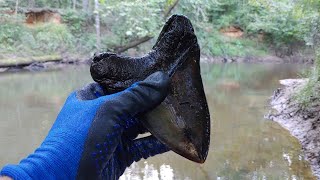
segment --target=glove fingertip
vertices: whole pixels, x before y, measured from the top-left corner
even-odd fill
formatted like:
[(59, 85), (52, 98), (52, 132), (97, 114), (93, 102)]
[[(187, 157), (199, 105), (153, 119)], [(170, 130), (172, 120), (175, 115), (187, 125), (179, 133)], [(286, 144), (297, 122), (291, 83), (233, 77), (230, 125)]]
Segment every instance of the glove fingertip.
[(145, 82), (151, 83), (156, 85), (160, 87), (160, 88), (167, 89), (168, 86), (170, 82), (170, 78), (169, 78), (168, 74), (165, 73), (161, 71), (158, 71), (154, 73), (147, 77), (144, 81)]
[(148, 103), (142, 103), (146, 105), (145, 106), (146, 110), (153, 108), (164, 100), (168, 93), (169, 83), (170, 85), (170, 80), (169, 76), (165, 73), (160, 71), (154, 73), (149, 76), (143, 81), (136, 83), (136, 87), (133, 87), (131, 90), (142, 93), (145, 95), (140, 97), (145, 97), (144, 101)]
[(88, 84), (81, 89), (77, 91), (77, 98), (83, 100), (92, 100), (100, 97), (105, 95), (103, 88), (97, 83), (96, 82)]
[(129, 117), (133, 117), (141, 113), (147, 112), (147, 111), (151, 110), (161, 103), (166, 97), (168, 93), (168, 89), (170, 82), (169, 76), (162, 72), (155, 72), (142, 81), (138, 82), (134, 84), (128, 88), (120, 92), (114, 94), (99, 98), (104, 101), (106, 106), (108, 106), (108, 110), (116, 114), (116, 116), (125, 114)]

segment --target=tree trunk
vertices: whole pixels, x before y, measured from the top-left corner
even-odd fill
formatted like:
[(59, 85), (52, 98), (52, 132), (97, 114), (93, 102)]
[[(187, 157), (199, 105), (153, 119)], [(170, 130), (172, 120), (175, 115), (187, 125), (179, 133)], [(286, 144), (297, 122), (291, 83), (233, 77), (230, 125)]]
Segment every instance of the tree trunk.
[(73, 10), (77, 9), (76, 8), (76, 0), (73, 0)]
[(19, 0), (16, 0), (15, 11), (16, 20), (17, 20), (17, 16), (19, 3)]
[(110, 48), (114, 50), (113, 51), (117, 53), (121, 53), (131, 48), (137, 47), (139, 45), (143, 43), (148, 41), (154, 37), (146, 36), (144, 37), (133, 40), (125, 45), (123, 46), (118, 46), (112, 47)]
[(94, 4), (93, 1), (89, 1), (88, 4), (88, 12), (91, 12), (92, 11), (94, 6), (92, 5)]
[(59, 3), (58, 7), (61, 8), (62, 7), (62, 3), (61, 0), (58, 0), (58, 5)]
[(96, 43), (97, 49), (99, 52), (101, 47), (100, 30), (100, 24), (99, 9), (99, 1), (97, 0), (95, 0), (95, 5), (94, 9), (95, 17), (95, 21), (96, 33), (97, 39)]
[(172, 2), (171, 3), (167, 9), (166, 9), (164, 13), (164, 17), (165, 19), (169, 16), (171, 12), (177, 4), (178, 4), (179, 0), (176, 0)]
[(28, 7), (30, 8), (34, 8), (35, 6), (35, 0), (28, 0)]
[(82, 8), (84, 12), (88, 12), (88, 8), (89, 2), (88, 0), (83, 0), (82, 3)]

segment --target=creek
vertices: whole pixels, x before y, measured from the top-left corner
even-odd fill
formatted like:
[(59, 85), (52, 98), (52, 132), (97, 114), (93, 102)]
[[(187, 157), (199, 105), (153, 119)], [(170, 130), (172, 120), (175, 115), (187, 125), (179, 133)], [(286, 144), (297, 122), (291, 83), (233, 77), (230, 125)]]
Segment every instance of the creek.
[[(280, 86), (278, 80), (286, 78), (297, 78), (301, 69), (301, 65), (241, 64), (202, 64), (202, 76), (211, 116), (211, 141), (209, 154), (205, 163), (200, 165), (187, 160), (172, 152), (156, 156), (131, 165), (120, 179), (124, 180), (129, 179), (153, 179), (217, 179), (221, 180), (228, 179), (314, 179), (309, 166), (304, 159), (299, 142), (276, 123), (263, 118), (269, 109), (267, 101), (275, 89)], [(41, 72), (0, 73), (0, 167), (8, 163), (17, 163), (24, 157), (31, 153), (40, 145), (54, 121), (66, 98), (70, 92), (92, 81), (88, 66), (73, 66), (60, 70)]]

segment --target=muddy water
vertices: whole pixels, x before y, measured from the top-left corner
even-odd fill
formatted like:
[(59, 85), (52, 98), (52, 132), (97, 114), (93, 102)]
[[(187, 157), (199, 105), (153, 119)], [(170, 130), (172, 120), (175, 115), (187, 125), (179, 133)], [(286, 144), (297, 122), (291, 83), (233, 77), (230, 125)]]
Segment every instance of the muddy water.
[[(217, 179), (221, 180), (230, 179), (313, 179), (310, 168), (304, 160), (298, 141), (290, 136), (288, 132), (275, 123), (264, 119), (263, 115), (268, 111), (267, 104), (267, 99), (278, 86), (278, 80), (284, 78), (294, 78), (298, 76), (299, 67), (287, 65), (263, 65), (229, 64), (220, 65), (212, 64), (203, 64), (202, 69), (205, 89), (212, 119), (212, 129), (210, 151), (207, 161), (201, 165), (191, 162), (171, 152), (134, 163), (120, 179), (153, 179)], [(82, 86), (91, 81), (87, 67), (75, 67), (60, 71), (33, 73), (0, 74), (0, 166), (9, 163), (16, 163), (35, 149), (41, 142), (50, 128), (66, 97), (73, 90)]]

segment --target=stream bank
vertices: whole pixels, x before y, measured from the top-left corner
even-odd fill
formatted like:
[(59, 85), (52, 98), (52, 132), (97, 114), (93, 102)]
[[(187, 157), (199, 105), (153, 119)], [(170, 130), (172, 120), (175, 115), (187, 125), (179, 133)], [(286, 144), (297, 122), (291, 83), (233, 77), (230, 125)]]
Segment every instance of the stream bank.
[[(69, 66), (71, 64), (73, 65), (90, 64), (91, 59), (87, 57), (64, 57), (55, 55), (55, 56), (32, 57), (28, 58), (18, 58), (11, 61), (9, 59), (1, 60), (0, 58), (0, 73), (5, 72), (32, 71), (39, 71), (59, 69)], [(256, 63), (279, 64), (314, 64), (314, 59), (313, 55), (307, 55), (302, 57), (298, 55), (294, 56), (290, 56), (280, 57), (273, 55), (258, 56), (232, 57), (209, 56), (207, 55), (201, 54), (201, 58), (200, 61), (206, 63)], [(139, 53), (137, 54), (129, 54), (129, 56), (143, 56), (144, 54)]]
[(55, 59), (51, 60), (40, 60), (42, 61), (35, 60), (24, 62), (20, 62), (3, 64), (3, 66), (0, 62), (0, 73), (13, 72), (17, 72), (30, 71), (34, 72), (41, 71), (53, 70), (66, 68), (67, 67), (71, 65), (79, 65), (90, 64), (91, 59)]
[(297, 54), (289, 56), (285, 56), (281, 57), (271, 54), (270, 55), (258, 56), (242, 56), (244, 57), (239, 56), (231, 57), (211, 56), (203, 55), (202, 54), (201, 59), (203, 62), (216, 63), (235, 63), (233, 62), (240, 63), (268, 63), (281, 64), (285, 63), (306, 64), (313, 64), (314, 62), (314, 55), (312, 54)]
[(306, 107), (296, 101), (296, 95), (304, 86), (309, 81), (306, 79), (286, 79), (284, 80), (280, 80), (280, 84), (284, 86), (276, 90), (271, 98), (270, 104), (273, 110), (271, 110), (269, 114), (265, 117), (276, 122), (289, 131), (292, 135), (298, 139), (301, 144), (306, 160), (309, 161), (311, 168), (315, 176), (320, 179), (320, 115), (320, 99), (314, 98), (310, 104)]

